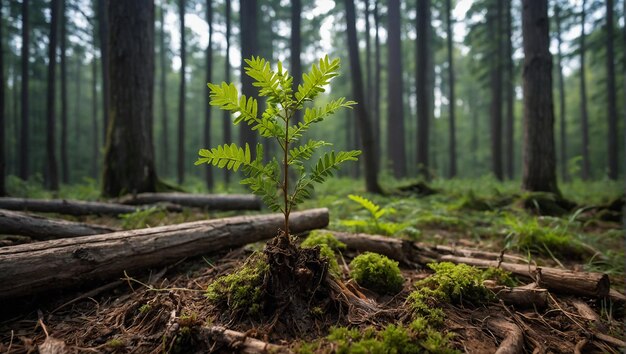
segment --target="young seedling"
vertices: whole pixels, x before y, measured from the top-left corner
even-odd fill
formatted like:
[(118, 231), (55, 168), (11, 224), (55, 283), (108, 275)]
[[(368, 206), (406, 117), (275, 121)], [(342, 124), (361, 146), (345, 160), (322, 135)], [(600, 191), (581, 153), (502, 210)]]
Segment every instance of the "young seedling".
[[(243, 148), (234, 144), (226, 144), (210, 149), (200, 149), (196, 165), (205, 163), (235, 171), (241, 169), (246, 178), (240, 182), (249, 186), (252, 192), (261, 197), (270, 209), (282, 212), (284, 216), (284, 224), (283, 235), (289, 237), (289, 216), (294, 207), (312, 194), (314, 184), (323, 182), (333, 175), (333, 171), (346, 161), (356, 161), (361, 152), (357, 150), (324, 153), (307, 171), (306, 164), (320, 148), (333, 144), (319, 140), (308, 140), (305, 144), (301, 141), (303, 134), (315, 124), (323, 121), (341, 108), (349, 108), (357, 103), (342, 97), (334, 100), (321, 107), (304, 107), (308, 102), (312, 102), (338, 74), (340, 64), (339, 59), (331, 60), (326, 56), (307, 74), (303, 74), (302, 82), (294, 93), (293, 87), (293, 79), (278, 61), (277, 71), (271, 70), (269, 62), (259, 57), (254, 57), (245, 60), (246, 64), (245, 73), (256, 81), (252, 84), (260, 89), (259, 96), (267, 98), (266, 102), (267, 108), (262, 114), (258, 115), (258, 104), (255, 98), (239, 94), (234, 84), (223, 83), (219, 85), (209, 83), (211, 105), (230, 112), (235, 116), (233, 124), (246, 123), (262, 137), (272, 141), (279, 146), (280, 157), (275, 156), (265, 164), (263, 144), (257, 144), (254, 158), (247, 143)], [(295, 170), (297, 179), (294, 186), (289, 185), (290, 169)], [(293, 122), (296, 112), (304, 110), (302, 122)]]

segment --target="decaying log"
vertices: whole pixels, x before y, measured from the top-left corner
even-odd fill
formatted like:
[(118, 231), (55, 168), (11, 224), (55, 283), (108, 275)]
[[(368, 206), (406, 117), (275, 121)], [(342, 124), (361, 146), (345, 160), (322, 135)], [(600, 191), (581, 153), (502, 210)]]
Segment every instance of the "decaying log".
[(437, 248), (420, 246), (405, 240), (376, 235), (357, 234), (330, 231), (337, 239), (343, 242), (350, 248), (362, 251), (370, 251), (379, 253), (406, 264), (410, 265), (416, 263), (423, 264), (433, 261), (444, 261), (467, 264), (482, 268), (493, 267), (499, 267), (516, 275), (532, 279), (537, 282), (539, 286), (555, 292), (582, 296), (603, 297), (609, 295), (610, 283), (607, 274), (591, 272), (578, 272), (547, 267), (539, 267), (528, 264), (520, 264), (473, 258), (438, 253)]
[(93, 235), (114, 232), (119, 230), (113, 228), (90, 224), (74, 222), (58, 219), (45, 218), (41, 216), (18, 212), (4, 210), (0, 209), (0, 234), (5, 234), (27, 236), (37, 240), (55, 239), (60, 238)]
[(605, 273), (585, 272), (578, 272), (546, 267), (539, 267), (532, 265), (526, 265), (486, 260), (448, 255), (439, 257), (439, 261), (446, 261), (454, 263), (461, 263), (483, 268), (492, 267), (499, 267), (518, 276), (529, 278), (536, 281), (538, 285), (552, 291), (573, 295), (599, 297), (604, 297), (609, 293), (610, 287), (610, 282), (608, 277)]
[(246, 334), (224, 328), (220, 326), (211, 326), (209, 327), (203, 327), (202, 332), (206, 335), (212, 338), (215, 342), (220, 342), (228, 346), (233, 352), (244, 353), (286, 353), (289, 351), (282, 346), (269, 343), (256, 339), (248, 337)]
[[(268, 214), (270, 215), (243, 216), (188, 223), (90, 236), (62, 239), (0, 248), (0, 298), (11, 298), (75, 285), (90, 280), (101, 280), (122, 276), (123, 271), (131, 271), (171, 263), (186, 257), (190, 257), (236, 247), (263, 240), (276, 236), (284, 221), (283, 214)], [(290, 217), (290, 228), (292, 233), (297, 233), (327, 226), (329, 221), (328, 209), (323, 208), (292, 213)]]
[(502, 254), (502, 256), (498, 253), (486, 251), (455, 247), (440, 245), (429, 245), (421, 243), (416, 243), (415, 245), (419, 251), (433, 251), (439, 254), (449, 254), (464, 257), (486, 259), (493, 260), (502, 259), (502, 261), (506, 261), (514, 263), (522, 263), (527, 264), (528, 262), (525, 258), (508, 254)]
[[(54, 213), (77, 216), (86, 215), (116, 215), (134, 212), (140, 208), (134, 206), (111, 203), (72, 200), (56, 199), (47, 200), (45, 199), (37, 199), (15, 198), (4, 197), (0, 199), (0, 209), (20, 211), (27, 211), (49, 213)], [(167, 206), (167, 211), (181, 211), (182, 209), (178, 206)]]
[(516, 354), (524, 352), (524, 335), (522, 330), (514, 323), (499, 318), (497, 319), (492, 319), (488, 320), (487, 324), (490, 330), (496, 332), (498, 336), (504, 338), (497, 349), (496, 354)]
[(494, 281), (485, 281), (483, 284), (495, 294), (497, 298), (501, 300), (508, 305), (512, 305), (523, 308), (528, 308), (532, 307), (543, 308), (547, 307), (548, 303), (548, 292), (546, 289), (523, 287), (509, 287), (496, 285)]
[(261, 202), (259, 198), (253, 195), (210, 194), (169, 193), (142, 193), (135, 195), (128, 195), (119, 199), (118, 202), (122, 204), (135, 205), (153, 204), (158, 203), (165, 202), (183, 206), (201, 208), (209, 210), (261, 210)]

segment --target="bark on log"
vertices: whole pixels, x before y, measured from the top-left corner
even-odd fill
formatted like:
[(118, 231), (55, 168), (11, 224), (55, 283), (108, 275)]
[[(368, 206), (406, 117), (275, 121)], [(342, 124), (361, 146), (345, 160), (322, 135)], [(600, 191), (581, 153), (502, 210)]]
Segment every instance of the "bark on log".
[(211, 326), (202, 328), (203, 332), (214, 340), (227, 345), (228, 349), (241, 353), (248, 353), (252, 354), (263, 353), (285, 353), (290, 352), (282, 346), (269, 343), (256, 339), (248, 337), (246, 334), (224, 328), (220, 326)]
[(41, 216), (12, 211), (0, 210), (0, 234), (6, 234), (28, 236), (33, 239), (40, 240), (56, 239), (60, 238), (93, 235), (114, 232), (119, 230), (113, 228), (90, 224), (74, 222), (58, 219), (45, 218)]
[(536, 280), (538, 285), (552, 291), (567, 294), (583, 296), (603, 297), (608, 295), (610, 288), (610, 282), (608, 277), (605, 273), (583, 272), (577, 272), (545, 267), (539, 267), (532, 265), (525, 265), (493, 261), (448, 255), (444, 255), (437, 260), (442, 261), (446, 261), (454, 263), (461, 263), (471, 265), (482, 268), (491, 267), (498, 267), (516, 275)]
[[(124, 271), (131, 271), (174, 262), (184, 258), (236, 247), (270, 238), (277, 234), (284, 221), (283, 214), (268, 214), (270, 215), (243, 216), (119, 232), (108, 234), (62, 239), (0, 248), (0, 298), (12, 298), (50, 290), (73, 286), (86, 281), (113, 278), (122, 276)], [(292, 213), (290, 217), (290, 230), (295, 233), (326, 227), (329, 221), (328, 209), (323, 208)]]
[(524, 335), (522, 330), (514, 323), (501, 319), (492, 319), (487, 322), (489, 328), (498, 334), (499, 336), (504, 338), (497, 349), (496, 354), (518, 354), (524, 352)]
[(523, 308), (532, 308), (530, 307), (545, 308), (548, 304), (548, 291), (545, 289), (521, 287), (514, 287), (498, 286), (492, 281), (485, 281), (483, 284), (495, 294), (497, 298), (501, 300), (508, 305), (512, 305)]
[(209, 210), (261, 210), (261, 203), (260, 199), (253, 195), (201, 194), (177, 193), (142, 193), (135, 195), (130, 195), (118, 199), (118, 202), (122, 204), (134, 205), (153, 204), (161, 202), (166, 202), (183, 206), (202, 208)]
[[(49, 213), (54, 213), (77, 216), (86, 215), (116, 215), (134, 212), (140, 208), (134, 206), (101, 202), (93, 202), (73, 200), (54, 199), (50, 200), (40, 199), (12, 198), (0, 198), (0, 209), (20, 211), (27, 211)], [(178, 206), (168, 206), (167, 211), (179, 211), (182, 209)]]
[(491, 267), (499, 267), (516, 275), (536, 280), (539, 286), (555, 292), (582, 296), (603, 297), (609, 295), (610, 283), (607, 274), (588, 272), (577, 272), (546, 267), (539, 267), (527, 264), (519, 264), (451, 255), (438, 253), (436, 247), (421, 247), (408, 241), (382, 236), (328, 231), (350, 248), (362, 251), (370, 251), (380, 253), (405, 264), (411, 265), (417, 263), (423, 264), (433, 261), (446, 261), (454, 263), (462, 263), (482, 268)]

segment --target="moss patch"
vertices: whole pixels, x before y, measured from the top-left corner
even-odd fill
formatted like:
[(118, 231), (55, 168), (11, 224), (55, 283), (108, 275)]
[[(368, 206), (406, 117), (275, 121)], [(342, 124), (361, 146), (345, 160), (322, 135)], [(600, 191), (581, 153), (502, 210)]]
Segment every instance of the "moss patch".
[(366, 252), (354, 258), (350, 264), (350, 275), (358, 284), (381, 294), (394, 294), (401, 291), (404, 281), (398, 266), (398, 262), (392, 260), (385, 256), (370, 252)]
[(252, 316), (259, 315), (263, 307), (262, 300), (264, 279), (269, 269), (268, 265), (261, 254), (253, 254), (240, 269), (235, 272), (221, 277), (214, 281), (207, 289), (206, 295), (207, 299), (217, 305), (226, 305), (231, 312), (244, 312)]

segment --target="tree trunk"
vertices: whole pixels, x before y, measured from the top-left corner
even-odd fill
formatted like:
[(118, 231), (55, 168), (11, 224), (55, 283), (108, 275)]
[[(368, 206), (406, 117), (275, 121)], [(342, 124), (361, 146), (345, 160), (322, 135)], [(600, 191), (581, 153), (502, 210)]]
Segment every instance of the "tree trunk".
[[(5, 126), (6, 128), (5, 109), (5, 86), (4, 63), (4, 38), (2, 30), (3, 24), (4, 21), (0, 20), (0, 196), (6, 196), (6, 190), (5, 176), (6, 172), (6, 153), (5, 149), (6, 141)], [(3, 7), (3, 1), (0, 0), (0, 11)], [(15, 90), (15, 82), (13, 82), (13, 90)]]
[(512, 29), (512, 0), (506, 1), (506, 22), (505, 51), (504, 58), (506, 66), (507, 79), (505, 83), (506, 87), (505, 92), (506, 98), (506, 115), (504, 135), (505, 143), (505, 150), (506, 172), (508, 179), (513, 180), (515, 171), (514, 136), (515, 121), (514, 112), (515, 98), (514, 94), (515, 84), (515, 70), (513, 60), (512, 38), (513, 34)]
[(401, 178), (406, 176), (406, 162), (404, 132), (403, 91), (402, 76), (403, 72), (402, 65), (400, 0), (390, 0), (388, 4), (387, 26), (388, 38), (388, 88), (388, 106), (387, 104), (388, 112), (387, 144), (388, 160), (392, 165), (392, 169), (393, 173), (396, 178)]
[(110, 0), (97, 0), (97, 9), (98, 35), (100, 43), (102, 82), (103, 126), (103, 143), (106, 144), (108, 138), (107, 136), (109, 128), (111, 91), (110, 90), (110, 65), (109, 54), (110, 48), (109, 44), (110, 28), (108, 9)]
[(586, 73), (585, 64), (585, 53), (586, 49), (585, 44), (585, 5), (586, 1), (582, 0), (581, 21), (580, 48), (579, 47), (580, 55), (580, 85), (581, 117), (582, 149), (583, 163), (581, 173), (581, 178), (584, 180), (588, 180), (591, 176), (591, 172), (589, 150), (589, 130), (588, 121), (587, 98), (585, 71)]
[(552, 58), (549, 48), (550, 43), (549, 32), (549, 21), (547, 13), (547, 0), (523, 0), (522, 20), (524, 57), (523, 82), (524, 110), (523, 169), (522, 188), (528, 191), (541, 191), (559, 194), (556, 177), (556, 160), (553, 128), (554, 124), (552, 93)]
[(502, 157), (502, 48), (501, 38), (502, 22), (502, 1), (496, 1), (496, 4), (491, 6), (488, 12), (490, 35), (495, 41), (493, 57), (490, 74), (491, 102), (490, 106), (491, 140), (492, 173), (499, 180), (503, 180)]
[(0, 228), (4, 234), (28, 236), (36, 240), (43, 240), (92, 235), (102, 234), (117, 231), (111, 228), (98, 225), (89, 224), (67, 221), (68, 220), (46, 218), (41, 216), (12, 211), (0, 210)]
[(56, 154), (56, 118), (55, 113), (56, 63), (57, 54), (56, 56), (58, 29), (59, 4), (58, 0), (51, 0), (50, 4), (51, 8), (51, 17), (48, 50), (47, 88), (46, 93), (46, 161), (44, 165), (48, 173), (44, 173), (46, 187), (56, 192), (59, 188)]
[(110, 62), (111, 88), (111, 134), (108, 134), (103, 183), (103, 195), (113, 197), (126, 193), (154, 192), (156, 188), (156, 174), (154, 164), (154, 148), (151, 134), (154, 70), (154, 3), (150, 0), (138, 0), (134, 1), (109, 1), (111, 57)]
[[(241, 74), (240, 74), (242, 85), (241, 93), (247, 97), (256, 96), (256, 90), (253, 85), (253, 79), (245, 73), (245, 64), (244, 59), (249, 59), (253, 56), (258, 55), (258, 28), (257, 24), (258, 10), (257, 0), (247, 0), (241, 2), (240, 11), (240, 26), (241, 52), (242, 56), (241, 61)], [(240, 133), (239, 140), (240, 146), (250, 145), (253, 150), (257, 143), (256, 132), (252, 131), (251, 127), (247, 124), (240, 124)]]
[(617, 153), (618, 149), (617, 134), (618, 129), (617, 124), (617, 114), (616, 99), (614, 57), (613, 15), (614, 11), (613, 6), (613, 0), (606, 0), (606, 40), (607, 80), (607, 113), (608, 117), (607, 128), (607, 136), (608, 177), (612, 180), (616, 180), (618, 176), (618, 158)]
[(416, 90), (417, 112), (417, 161), (419, 175), (427, 179), (430, 179), (429, 166), (429, 152), (430, 120), (431, 111), (429, 92), (432, 88), (429, 84), (429, 76), (428, 53), (430, 49), (430, 23), (431, 19), (430, 8), (430, 0), (417, 0), (416, 29), (417, 34), (416, 39)]
[(454, 55), (453, 48), (452, 14), (451, 0), (446, 0), (447, 28), (447, 40), (448, 62), (449, 98), (448, 96), (449, 104), (449, 177), (452, 178), (456, 177), (457, 173), (456, 137), (455, 108), (456, 103), (455, 94), (455, 80), (453, 60)]
[(29, 15), (29, 0), (22, 0), (22, 15), (21, 72), (21, 112), (20, 153), (19, 159), (20, 167), (20, 171), (19, 175), (22, 180), (26, 181), (30, 174), (29, 166), (30, 152), (30, 135), (29, 112), (29, 36), (30, 32)]
[(180, 51), (181, 65), (179, 94), (178, 117), (178, 130), (177, 153), (177, 181), (179, 185), (182, 185), (184, 181), (185, 169), (185, 119), (186, 83), (186, 46), (185, 23), (185, 16), (186, 0), (179, 0), (180, 40)]
[[(231, 34), (231, 1), (225, 1), (226, 9), (225, 19), (226, 31), (226, 41), (225, 64), (224, 71), (225, 77), (224, 82), (230, 83), (231, 72), (230, 63), (230, 56)], [(232, 135), (231, 131), (232, 127), (230, 113), (224, 110), (223, 115), (223, 144), (232, 144)], [(224, 185), (227, 187), (230, 183), (231, 174), (228, 169), (223, 169), (224, 177)]]
[[(75, 136), (73, 140), (73, 145), (71, 149), (75, 151), (84, 151), (83, 142), (83, 137), (81, 125), (84, 118), (81, 112), (82, 108), (83, 93), (82, 90), (82, 82), (83, 78), (82, 73), (82, 62), (83, 58), (76, 58), (76, 65), (74, 79), (75, 94), (74, 117), (74, 126)], [(77, 169), (82, 165), (82, 161), (74, 157), (72, 168)]]
[[(0, 299), (16, 298), (73, 286), (89, 281), (103, 280), (123, 276), (125, 271), (131, 272), (155, 266), (160, 266), (175, 262), (181, 259), (226, 249), (234, 248), (274, 237), (284, 221), (283, 214), (268, 214), (270, 215), (242, 216), (106, 234), (40, 242), (29, 244), (0, 248)], [(329, 223), (328, 209), (314, 209), (291, 214), (290, 229), (296, 233), (324, 227)], [(114, 34), (116, 11), (111, 4), (111, 31)], [(136, 1), (111, 1), (112, 4), (134, 4)], [(135, 8), (139, 12), (127, 12), (136, 16), (140, 14), (139, 8)], [(115, 70), (112, 64), (112, 75)], [(114, 57), (115, 50), (111, 53)]]
[(154, 204), (161, 203), (166, 203), (190, 207), (194, 207), (203, 208), (209, 210), (261, 210), (261, 203), (260, 199), (253, 195), (246, 195), (228, 194), (224, 195), (214, 194), (167, 193), (142, 193), (135, 195), (130, 195), (119, 199), (118, 202), (123, 204), (136, 205)]
[[(209, 29), (209, 34), (208, 43), (206, 51), (206, 81), (210, 83), (212, 80), (212, 73), (213, 59), (212, 55), (213, 39), (213, 0), (207, 0), (206, 3), (207, 10), (206, 14), (206, 18)], [(205, 110), (204, 144), (208, 147), (212, 146), (211, 141), (211, 119), (212, 107), (207, 104)], [(212, 191), (214, 187), (213, 167), (209, 165), (205, 167), (205, 178), (208, 191)]]
[[(372, 102), (372, 79), (371, 56), (372, 53), (371, 48), (371, 37), (370, 33), (371, 29), (370, 20), (370, 0), (363, 0), (364, 4), (365, 30), (365, 67), (366, 81), (365, 96), (367, 100), (368, 111), (372, 112), (374, 106)], [(373, 119), (375, 114), (372, 114)]]
[(361, 68), (359, 57), (358, 45), (358, 41), (356, 33), (356, 20), (355, 9), (353, 0), (345, 0), (348, 44), (352, 90), (354, 99), (361, 104), (355, 106), (355, 111), (362, 141), (365, 174), (366, 190), (371, 193), (383, 193), (377, 179), (378, 169), (374, 154), (374, 147), (372, 127), (369, 118), (368, 112), (364, 104), (365, 100)]
[[(302, 72), (301, 53), (302, 49), (301, 36), (301, 28), (302, 6), (301, 0), (291, 0), (291, 25), (290, 48), (290, 70), (293, 77), (293, 87), (297, 88), (302, 82)], [(302, 111), (297, 110), (295, 114), (295, 119), (294, 123), (298, 123), (302, 121)]]
[(91, 168), (91, 174), (94, 179), (98, 180), (98, 168), (100, 157), (99, 151), (100, 149), (99, 139), (100, 133), (98, 126), (98, 111), (97, 104), (98, 106), (97, 91), (97, 62), (95, 58), (95, 47), (92, 62), (92, 129), (92, 145)]
[(554, 10), (555, 11), (557, 46), (558, 83), (559, 97), (560, 125), (560, 159), (561, 175), (564, 181), (568, 181), (569, 177), (567, 167), (567, 149), (566, 114), (564, 79), (562, 64), (562, 57), (561, 46), (562, 42), (561, 35), (561, 15), (560, 8), (557, 3)]
[(380, 23), (378, 4), (378, 0), (374, 0), (374, 15), (375, 37), (375, 66), (374, 91), (372, 100), (373, 102), (373, 110), (372, 108), (374, 127), (374, 142), (375, 146), (374, 150), (376, 166), (381, 167), (381, 134), (380, 94), (381, 90), (381, 73), (382, 69), (381, 62), (381, 46), (379, 33)]
[(67, 65), (66, 61), (67, 33), (67, 0), (61, 0), (61, 10), (60, 14), (61, 18), (60, 25), (61, 26), (60, 33), (60, 49), (61, 53), (60, 58), (61, 82), (61, 148), (60, 152), (61, 162), (61, 179), (64, 184), (69, 184), (69, 164), (67, 152), (68, 128), (68, 122), (67, 81)]
[(169, 71), (167, 63), (167, 58), (166, 51), (168, 50), (165, 44), (164, 15), (166, 3), (164, 0), (161, 5), (159, 13), (160, 17), (159, 37), (160, 43), (160, 104), (162, 127), (161, 135), (162, 161), (163, 170), (166, 174), (170, 167), (169, 158), (169, 130), (168, 125), (169, 123), (167, 101), (167, 72)]

